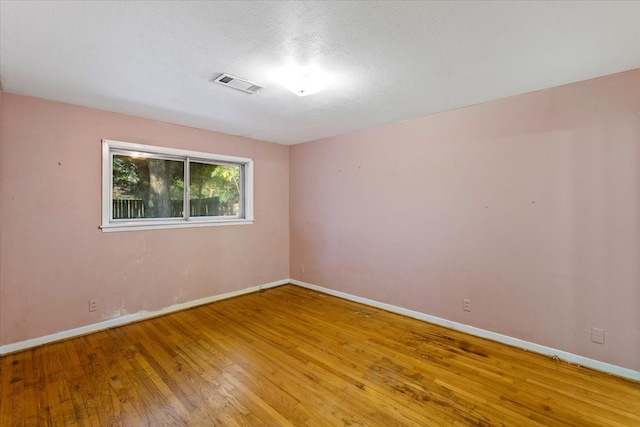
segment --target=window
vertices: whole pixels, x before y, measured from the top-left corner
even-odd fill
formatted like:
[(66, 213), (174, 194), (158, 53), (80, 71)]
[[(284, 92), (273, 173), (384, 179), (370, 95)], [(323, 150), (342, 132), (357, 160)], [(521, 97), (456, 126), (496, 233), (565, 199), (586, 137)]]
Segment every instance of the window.
[(252, 159), (142, 145), (116, 141), (103, 140), (103, 184), (102, 231), (117, 231), (183, 227), (247, 224), (253, 222), (252, 178), (253, 172), (253, 163)]

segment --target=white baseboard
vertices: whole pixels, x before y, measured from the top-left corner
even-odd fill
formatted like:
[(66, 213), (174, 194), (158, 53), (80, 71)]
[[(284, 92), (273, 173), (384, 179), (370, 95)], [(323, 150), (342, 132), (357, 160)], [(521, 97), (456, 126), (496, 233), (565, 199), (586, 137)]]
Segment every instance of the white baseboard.
[(93, 324), (59, 332), (52, 334), (15, 343), (0, 346), (0, 356), (24, 350), (42, 345), (107, 329), (167, 314), (214, 302), (290, 283), (289, 278), (265, 284), (227, 293), (195, 300), (170, 306), (156, 311), (143, 311), (133, 314), (126, 315)]
[(0, 356), (24, 350), (46, 344), (103, 330), (159, 316), (234, 297), (291, 283), (306, 288), (403, 315), (473, 335), (541, 354), (555, 357), (568, 362), (634, 380), (640, 381), (640, 372), (549, 347), (452, 321), (415, 311), (338, 291), (293, 279), (285, 279), (277, 281), (227, 293), (173, 305), (157, 311), (144, 311), (111, 319), (93, 324), (15, 343), (0, 346)]
[(549, 347), (493, 332), (415, 311), (338, 291), (293, 279), (289, 279), (290, 283), (306, 288), (385, 310), (421, 320), (469, 334), (541, 354), (559, 358), (561, 360), (607, 373), (635, 380), (640, 382), (640, 372), (630, 369), (592, 359)]

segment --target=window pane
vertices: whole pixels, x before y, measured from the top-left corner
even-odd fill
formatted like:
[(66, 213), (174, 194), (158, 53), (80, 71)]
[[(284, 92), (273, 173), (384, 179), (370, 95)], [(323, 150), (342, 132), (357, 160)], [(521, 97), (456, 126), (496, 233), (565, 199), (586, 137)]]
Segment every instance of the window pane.
[(169, 160), (146, 157), (119, 155), (114, 155), (112, 168), (113, 174), (112, 196), (113, 200), (113, 219), (144, 218), (174, 218), (183, 216), (184, 186), (184, 161)]
[(194, 217), (203, 216), (239, 216), (240, 212), (241, 167), (234, 165), (221, 165), (190, 162), (190, 216)]

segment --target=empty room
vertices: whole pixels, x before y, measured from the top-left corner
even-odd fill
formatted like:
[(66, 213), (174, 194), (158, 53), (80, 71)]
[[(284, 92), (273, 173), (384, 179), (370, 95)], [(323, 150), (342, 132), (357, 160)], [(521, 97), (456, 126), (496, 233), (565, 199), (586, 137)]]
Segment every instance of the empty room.
[(640, 1), (0, 1), (0, 426), (640, 426)]

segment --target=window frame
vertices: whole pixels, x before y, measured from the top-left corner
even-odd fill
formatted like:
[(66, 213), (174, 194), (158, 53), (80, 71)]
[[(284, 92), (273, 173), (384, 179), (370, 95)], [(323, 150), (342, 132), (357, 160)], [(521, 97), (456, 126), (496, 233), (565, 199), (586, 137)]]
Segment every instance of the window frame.
[[(249, 158), (162, 147), (119, 141), (102, 139), (102, 221), (101, 228), (103, 232), (126, 231), (217, 226), (254, 224), (253, 202), (253, 160)], [(113, 219), (113, 155), (130, 155), (141, 154), (149, 158), (184, 161), (184, 205), (182, 217), (168, 218)], [(236, 216), (190, 216), (189, 179), (189, 162), (223, 165), (239, 166), (241, 170), (240, 213)]]

